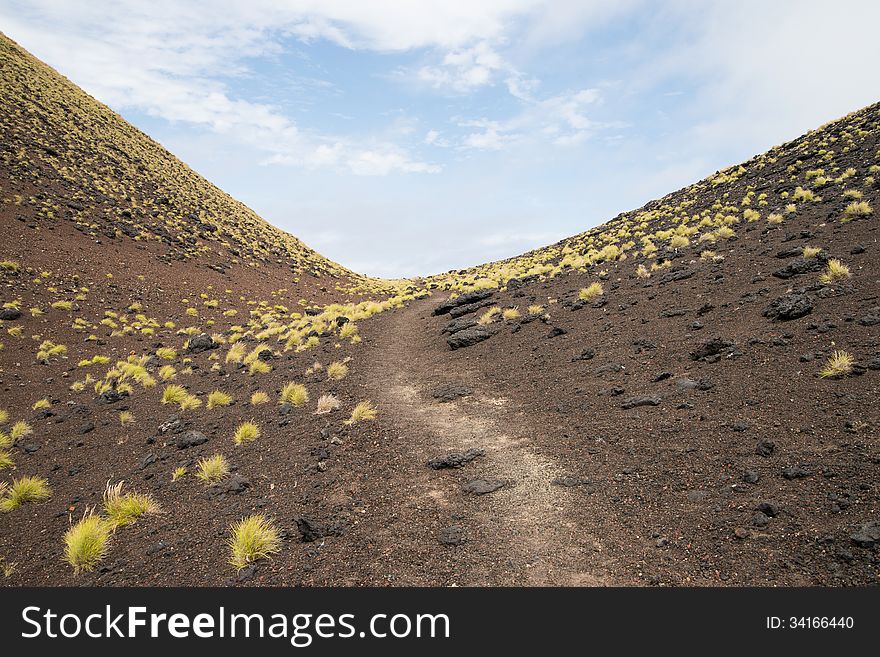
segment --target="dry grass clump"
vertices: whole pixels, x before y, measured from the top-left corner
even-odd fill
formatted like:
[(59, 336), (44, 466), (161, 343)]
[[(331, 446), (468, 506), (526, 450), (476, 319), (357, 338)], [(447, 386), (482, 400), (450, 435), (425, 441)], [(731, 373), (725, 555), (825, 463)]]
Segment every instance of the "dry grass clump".
[(269, 395), (263, 391), (256, 391), (251, 395), (250, 400), (251, 405), (255, 406), (267, 403), (270, 401)]
[(279, 552), (281, 548), (281, 539), (280, 532), (271, 520), (262, 514), (254, 514), (238, 521), (230, 526), (230, 537), (226, 540), (231, 553), (230, 563), (240, 570), (255, 561), (269, 557), (271, 554)]
[(259, 359), (256, 359), (249, 364), (248, 368), (248, 372), (251, 376), (259, 374), (266, 374), (272, 371), (272, 366), (268, 363)]
[(239, 424), (234, 433), (233, 438), (235, 444), (240, 445), (255, 441), (260, 437), (261, 433), (259, 426), (252, 422), (249, 421)]
[(590, 301), (602, 295), (604, 292), (603, 286), (598, 282), (594, 282), (579, 291), (578, 298), (583, 301)]
[(196, 477), (207, 484), (213, 484), (218, 482), (225, 478), (230, 472), (229, 464), (226, 458), (221, 454), (215, 454), (209, 457), (205, 457), (199, 460), (196, 465)]
[(240, 342), (236, 342), (231, 345), (229, 350), (226, 355), (225, 360), (226, 363), (241, 363), (245, 357), (247, 349), (245, 344)]
[(0, 512), (9, 512), (28, 502), (37, 502), (47, 500), (51, 495), (51, 490), (46, 479), (39, 476), (25, 476), (13, 480), (12, 484), (7, 486), (0, 501)]
[(676, 249), (684, 248), (690, 245), (690, 241), (687, 236), (681, 235), (674, 235), (670, 241), (670, 247)]
[(539, 304), (528, 305), (527, 311), (529, 315), (541, 315), (544, 311), (544, 307)]
[(779, 213), (770, 213), (767, 218), (767, 223), (774, 225), (783, 223), (784, 219), (783, 215)]
[(4, 449), (0, 448), (0, 470), (3, 470), (14, 465), (14, 462), (9, 453)]
[(219, 407), (227, 407), (232, 403), (233, 397), (227, 393), (217, 390), (210, 392), (207, 399), (207, 409), (213, 409)]
[(51, 402), (47, 398), (43, 398), (34, 403), (32, 407), (34, 411), (38, 410), (51, 408)]
[(10, 436), (13, 443), (16, 441), (33, 433), (33, 429), (27, 422), (22, 420), (23, 421), (18, 421), (13, 424), (10, 430)]
[(280, 392), (279, 400), (279, 404), (283, 404), (288, 403), (296, 407), (304, 405), (309, 399), (309, 395), (305, 385), (291, 382), (285, 385)]
[(114, 485), (108, 484), (103, 497), (104, 509), (108, 519), (108, 523), (114, 528), (132, 524), (143, 515), (159, 513), (161, 509), (153, 497), (149, 494), (131, 493), (122, 493), (123, 482), (121, 481)]
[(175, 384), (171, 384), (164, 387), (161, 402), (164, 404), (180, 404), (189, 394), (183, 386)]
[(85, 513), (82, 519), (68, 529), (64, 536), (64, 559), (73, 566), (76, 573), (93, 570), (106, 555), (112, 533), (113, 527), (107, 520), (95, 514), (90, 510)]
[(644, 264), (639, 264), (635, 271), (635, 275), (640, 279), (647, 279), (651, 277), (651, 273), (648, 269)]
[(855, 362), (853, 357), (848, 353), (842, 350), (835, 350), (818, 374), (822, 378), (841, 378), (851, 373)]
[(170, 347), (161, 347), (155, 350), (156, 356), (161, 360), (173, 360), (177, 357), (177, 353), (175, 349)]
[(496, 307), (492, 307), (483, 313), (479, 318), (477, 322), (479, 325), (484, 326), (489, 324), (493, 322), (496, 316), (501, 312), (500, 308)]
[(808, 259), (816, 257), (821, 251), (821, 247), (816, 247), (805, 245), (802, 252), (803, 257)]
[(869, 216), (874, 211), (867, 201), (853, 201), (847, 205), (844, 211), (842, 220), (847, 221), (861, 217)]
[(334, 361), (327, 366), (326, 371), (328, 379), (335, 380), (341, 380), (348, 374), (349, 368), (345, 363), (338, 361)]
[(511, 321), (516, 319), (520, 317), (520, 313), (518, 307), (512, 307), (506, 308), (502, 311), (502, 318), (507, 321)]
[(178, 466), (172, 473), (172, 482), (175, 482), (182, 478), (186, 475), (188, 471), (185, 466)]
[(344, 423), (348, 425), (353, 425), (360, 422), (375, 419), (379, 411), (374, 406), (371, 401), (367, 400), (357, 404), (352, 411), (350, 418)]
[(127, 426), (134, 423), (135, 419), (134, 414), (130, 411), (121, 411), (119, 414), (119, 421), (122, 426)]
[(849, 278), (851, 275), (849, 267), (837, 259), (830, 259), (827, 264), (825, 271), (820, 275), (820, 283), (828, 284), (838, 280)]
[(318, 400), (315, 414), (320, 415), (329, 413), (340, 408), (340, 402), (333, 394), (323, 394)]

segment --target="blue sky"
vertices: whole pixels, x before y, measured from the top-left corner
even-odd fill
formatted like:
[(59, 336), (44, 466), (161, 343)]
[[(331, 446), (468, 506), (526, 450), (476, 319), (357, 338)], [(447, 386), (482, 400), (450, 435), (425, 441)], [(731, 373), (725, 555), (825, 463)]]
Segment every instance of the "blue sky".
[(397, 0), (311, 0), (230, 2), (0, 0), (0, 29), (155, 138), (199, 172), (279, 226), (340, 263), (364, 273), (390, 277), (432, 273), (514, 255), (583, 230), (880, 98), (880, 42), (873, 33), (880, 22), (880, 2), (758, 2), (511, 0), (420, 2)]

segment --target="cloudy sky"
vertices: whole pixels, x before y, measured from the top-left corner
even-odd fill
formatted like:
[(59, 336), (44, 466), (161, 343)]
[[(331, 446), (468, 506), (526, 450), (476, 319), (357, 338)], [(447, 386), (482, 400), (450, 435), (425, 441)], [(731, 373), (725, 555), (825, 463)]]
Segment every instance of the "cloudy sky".
[(513, 255), (583, 230), (880, 98), (880, 3), (856, 0), (814, 1), (498, 0), (332, 0), (166, 1), (0, 0), (0, 30), (107, 104), (225, 190), (336, 261), (361, 272), (384, 276), (428, 274)]

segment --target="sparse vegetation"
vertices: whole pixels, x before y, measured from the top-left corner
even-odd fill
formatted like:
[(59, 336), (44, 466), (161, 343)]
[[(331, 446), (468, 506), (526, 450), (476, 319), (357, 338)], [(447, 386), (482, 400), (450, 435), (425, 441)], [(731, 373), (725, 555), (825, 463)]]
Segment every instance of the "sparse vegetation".
[(260, 437), (261, 433), (259, 426), (252, 422), (248, 421), (238, 425), (233, 436), (233, 440), (236, 445), (242, 445), (256, 440)]
[(826, 268), (820, 277), (820, 283), (829, 284), (844, 279), (849, 278), (851, 275), (849, 267), (837, 259), (830, 259), (827, 264)]
[(64, 557), (67, 562), (74, 567), (75, 572), (90, 571), (94, 569), (106, 555), (112, 533), (112, 526), (108, 521), (91, 511), (87, 511), (81, 520), (67, 530), (64, 536)]
[(847, 205), (844, 211), (842, 219), (846, 221), (871, 215), (873, 210), (869, 203), (866, 201), (853, 201)]
[(212, 409), (220, 407), (227, 407), (232, 403), (233, 399), (232, 395), (218, 390), (210, 392), (207, 399), (207, 408)]
[(329, 413), (340, 408), (340, 402), (333, 394), (325, 394), (318, 398), (316, 414), (320, 415)]
[(281, 548), (281, 539), (279, 531), (272, 521), (262, 514), (254, 514), (238, 521), (230, 526), (230, 536), (227, 543), (231, 553), (230, 562), (233, 566), (240, 570), (249, 564), (262, 559), (269, 558), (271, 554), (279, 552)]
[(477, 321), (478, 325), (484, 326), (489, 324), (493, 322), (497, 315), (501, 312), (500, 308), (496, 307), (492, 307), (487, 310), (481, 315)]
[(346, 422), (347, 425), (353, 425), (360, 422), (375, 419), (378, 413), (377, 409), (373, 405), (370, 400), (359, 402), (353, 409), (350, 417)]
[(229, 474), (230, 470), (229, 464), (226, 457), (218, 453), (211, 456), (200, 459), (196, 465), (196, 477), (207, 484), (214, 484), (224, 479)]
[(345, 363), (338, 361), (334, 361), (327, 366), (326, 371), (328, 379), (335, 380), (342, 380), (348, 374), (349, 368)]
[(255, 406), (267, 403), (270, 401), (269, 395), (262, 391), (256, 391), (251, 395), (250, 400), (251, 405)]
[(0, 500), (0, 512), (9, 512), (28, 502), (39, 502), (48, 499), (51, 495), (51, 491), (48, 482), (45, 478), (38, 476), (25, 476), (13, 480), (13, 484), (9, 485), (3, 496)]
[(598, 282), (593, 282), (588, 286), (580, 290), (578, 294), (578, 298), (583, 301), (587, 301), (588, 302), (593, 300), (604, 294), (604, 290), (602, 284)]
[(855, 362), (852, 356), (845, 351), (839, 350), (835, 350), (821, 369), (819, 373), (820, 378), (840, 378), (848, 375), (852, 372)]
[(143, 515), (160, 513), (160, 506), (150, 494), (128, 493), (122, 493), (123, 483), (121, 481), (114, 485), (108, 485), (104, 493), (103, 500), (104, 509), (110, 525), (114, 528), (133, 524)]
[(279, 400), (279, 404), (290, 404), (296, 407), (304, 405), (309, 399), (309, 395), (305, 385), (291, 382), (285, 385), (280, 392)]
[(511, 307), (509, 308), (505, 308), (502, 312), (502, 318), (506, 321), (510, 321), (520, 318), (520, 313), (518, 307)]

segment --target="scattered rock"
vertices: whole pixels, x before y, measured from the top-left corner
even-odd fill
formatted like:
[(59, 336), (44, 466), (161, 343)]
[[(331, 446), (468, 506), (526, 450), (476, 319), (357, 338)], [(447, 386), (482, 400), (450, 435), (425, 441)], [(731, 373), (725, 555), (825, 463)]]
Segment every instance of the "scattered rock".
[(705, 342), (690, 354), (692, 360), (702, 360), (708, 362), (715, 362), (723, 355), (729, 357), (737, 353), (734, 342), (719, 337), (715, 337)]
[(808, 315), (812, 312), (813, 306), (811, 298), (806, 294), (789, 294), (777, 298), (762, 312), (763, 316), (780, 321), (788, 321)]
[(198, 431), (187, 431), (180, 436), (176, 441), (177, 448), (181, 450), (201, 445), (207, 442), (208, 438), (202, 433)]
[(477, 323), (475, 319), (471, 317), (461, 317), (450, 322), (441, 330), (441, 334), (453, 334), (459, 331), (467, 329), (477, 325)]
[(859, 529), (850, 536), (853, 543), (862, 548), (870, 548), (880, 543), (880, 522), (876, 521), (870, 521), (861, 525)]
[(236, 494), (241, 493), (252, 486), (250, 481), (238, 473), (233, 473), (232, 475), (212, 485), (209, 489), (213, 495), (231, 494)]
[(799, 479), (809, 477), (812, 473), (801, 466), (788, 466), (783, 469), (782, 476), (787, 480)]
[(761, 502), (756, 506), (756, 510), (764, 514), (769, 517), (773, 518), (778, 516), (779, 512), (779, 508), (775, 504), (768, 502)]
[(300, 516), (295, 519), (300, 535), (300, 540), (305, 543), (312, 542), (323, 537), (324, 533), (323, 530), (319, 524), (307, 516)]
[(643, 406), (658, 406), (661, 402), (661, 398), (656, 396), (637, 396), (626, 399), (621, 405), (621, 409), (630, 409)]
[(742, 480), (746, 483), (752, 484), (756, 484), (760, 479), (760, 475), (756, 471), (752, 470), (746, 470), (743, 474)]
[(549, 332), (546, 337), (552, 338), (567, 334), (566, 330), (560, 327), (553, 327)]
[(186, 351), (189, 353), (199, 353), (217, 348), (218, 345), (209, 334), (202, 333), (190, 338)]
[(15, 308), (0, 308), (0, 320), (9, 321), (13, 321), (19, 319), (22, 315), (21, 311)]
[(466, 542), (465, 531), (462, 526), (453, 524), (454, 525), (449, 525), (441, 529), (438, 535), (439, 542), (444, 545), (455, 546), (461, 545)]
[(452, 468), (460, 468), (477, 458), (485, 455), (485, 450), (473, 448), (463, 452), (458, 452), (452, 453), (429, 460), (427, 464), (431, 468), (436, 470)]
[(492, 336), (492, 332), (484, 326), (475, 326), (470, 328), (460, 331), (452, 335), (447, 338), (447, 343), (452, 350), (468, 347), (483, 341)]
[(447, 314), (454, 308), (470, 304), (484, 300), (493, 295), (493, 291), (489, 290), (476, 290), (460, 295), (453, 299), (448, 300), (435, 307), (432, 313), (435, 316)]
[(432, 391), (432, 397), (441, 402), (450, 402), (461, 397), (471, 395), (473, 391), (470, 387), (461, 384), (447, 383), (439, 386)]
[(463, 485), (462, 489), (466, 492), (475, 495), (482, 495), (491, 493), (504, 487), (507, 483), (507, 481), (495, 479), (476, 479), (470, 481)]
[(775, 449), (775, 444), (771, 441), (766, 440), (762, 440), (757, 443), (756, 449), (756, 454), (760, 456), (767, 457), (771, 456)]
[(571, 362), (590, 360), (595, 357), (595, 352), (592, 348), (588, 348), (584, 350), (579, 355), (572, 357)]

